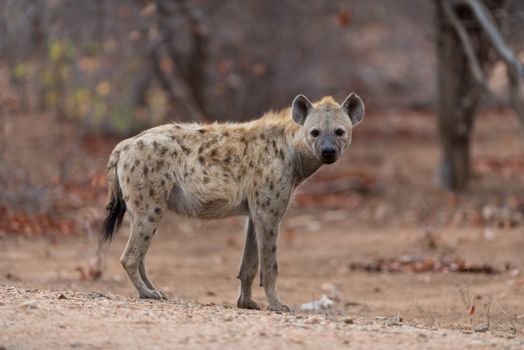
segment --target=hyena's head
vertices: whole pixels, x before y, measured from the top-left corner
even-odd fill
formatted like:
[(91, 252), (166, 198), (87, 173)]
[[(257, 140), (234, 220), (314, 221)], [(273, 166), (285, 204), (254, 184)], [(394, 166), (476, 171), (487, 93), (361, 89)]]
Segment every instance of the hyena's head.
[(348, 147), (351, 141), (352, 128), (362, 121), (364, 113), (364, 106), (362, 101), (357, 94), (351, 93), (340, 106), (331, 97), (327, 97), (314, 104), (309, 101), (304, 95), (298, 95), (294, 100), (292, 104), (292, 116), (294, 121), (303, 126), (304, 140), (317, 159), (326, 164), (334, 163)]

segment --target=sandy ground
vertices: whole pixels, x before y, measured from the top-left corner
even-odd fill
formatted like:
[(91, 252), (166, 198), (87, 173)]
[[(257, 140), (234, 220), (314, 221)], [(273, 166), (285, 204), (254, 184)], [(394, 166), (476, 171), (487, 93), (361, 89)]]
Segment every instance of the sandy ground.
[(505, 336), (496, 337), (490, 334), (440, 329), (431, 329), (391, 323), (380, 318), (343, 318), (326, 315), (279, 314), (268, 312), (241, 310), (225, 306), (174, 301), (165, 302), (136, 300), (110, 294), (77, 292), (60, 292), (3, 287), (0, 292), (3, 301), (1, 305), (2, 317), (1, 324), (3, 331), (0, 338), (5, 348), (43, 349), (74, 348), (87, 349), (128, 348), (211, 348), (244, 349), (248, 347), (264, 349), (287, 348), (291, 349), (314, 348), (339, 348), (360, 349), (365, 348), (388, 349), (394, 348), (463, 349), (501, 348), (510, 349), (523, 348), (524, 340)]
[[(524, 141), (514, 119), (508, 115), (487, 115), (482, 117), (475, 135), (474, 161), (475, 177), (470, 192), (457, 196), (442, 192), (436, 185), (434, 167), (439, 158), (433, 119), (428, 115), (384, 116), (374, 119), (372, 115), (360, 132), (355, 130), (354, 147), (342, 162), (320, 172), (315, 179), (305, 184), (285, 218), (282, 226), (279, 253), (280, 268), (279, 287), (283, 301), (300, 311), (300, 305), (319, 299), (324, 293), (333, 303), (332, 307), (312, 312), (297, 311), (293, 315), (235, 309), (238, 286), (237, 274), (242, 248), (242, 217), (209, 222), (181, 220), (173, 216), (164, 221), (146, 259), (151, 280), (171, 298), (166, 302), (137, 300), (133, 289), (118, 261), (127, 237), (127, 224), (122, 229), (103, 257), (103, 277), (96, 281), (81, 275), (90, 268), (96, 249), (96, 237), (84, 233), (74, 237), (52, 236), (34, 239), (8, 234), (0, 235), (0, 349), (85, 348), (385, 348), (419, 349), (424, 348), (522, 348), (524, 324), (524, 225), (518, 211), (524, 200), (524, 180), (521, 161), (524, 157)], [(493, 274), (460, 273), (428, 270), (420, 272), (374, 273), (350, 268), (352, 264), (405, 256), (455, 256), (473, 264), (486, 264), (502, 272)], [(256, 285), (254, 295), (257, 301), (265, 302), (263, 290)]]

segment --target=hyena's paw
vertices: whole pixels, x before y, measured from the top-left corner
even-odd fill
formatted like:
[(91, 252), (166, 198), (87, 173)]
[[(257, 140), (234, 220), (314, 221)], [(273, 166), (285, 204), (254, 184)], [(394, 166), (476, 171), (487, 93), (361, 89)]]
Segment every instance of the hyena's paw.
[(237, 301), (237, 307), (239, 308), (257, 310), (261, 310), (261, 308), (258, 303), (257, 303), (251, 299), (250, 299), (239, 297)]
[(150, 290), (141, 290), (143, 291), (139, 291), (139, 298), (142, 299), (151, 299), (162, 300), (166, 300), (168, 299), (165, 293), (161, 292), (162, 291)]
[(268, 311), (281, 312), (283, 312), (290, 313), (294, 311), (292, 308), (286, 305), (280, 303), (278, 304), (270, 304), (267, 308)]

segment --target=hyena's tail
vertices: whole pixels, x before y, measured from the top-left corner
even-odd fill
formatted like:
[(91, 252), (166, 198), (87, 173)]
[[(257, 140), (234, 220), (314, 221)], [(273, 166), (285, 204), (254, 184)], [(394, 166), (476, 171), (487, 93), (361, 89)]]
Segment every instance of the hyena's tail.
[(101, 244), (111, 240), (115, 231), (117, 230), (122, 222), (126, 209), (125, 203), (119, 183), (116, 171), (118, 158), (118, 155), (113, 153), (108, 164), (108, 183), (109, 187), (108, 194), (107, 215), (103, 223), (101, 234)]

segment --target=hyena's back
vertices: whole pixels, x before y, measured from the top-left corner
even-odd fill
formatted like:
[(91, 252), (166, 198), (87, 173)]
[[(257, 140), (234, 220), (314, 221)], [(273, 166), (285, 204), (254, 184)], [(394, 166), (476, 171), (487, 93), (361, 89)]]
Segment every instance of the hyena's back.
[(265, 127), (251, 123), (242, 124), (214, 124), (205, 126), (192, 124), (170, 124), (147, 130), (139, 135), (121, 142), (114, 150), (109, 163), (110, 182), (113, 168), (127, 208), (132, 213), (145, 213), (168, 209), (184, 215), (203, 218), (218, 218), (239, 214), (248, 214), (248, 202), (250, 193), (256, 192), (272, 174), (283, 172), (288, 158), (288, 147), (282, 131), (277, 125), (266, 123)]

